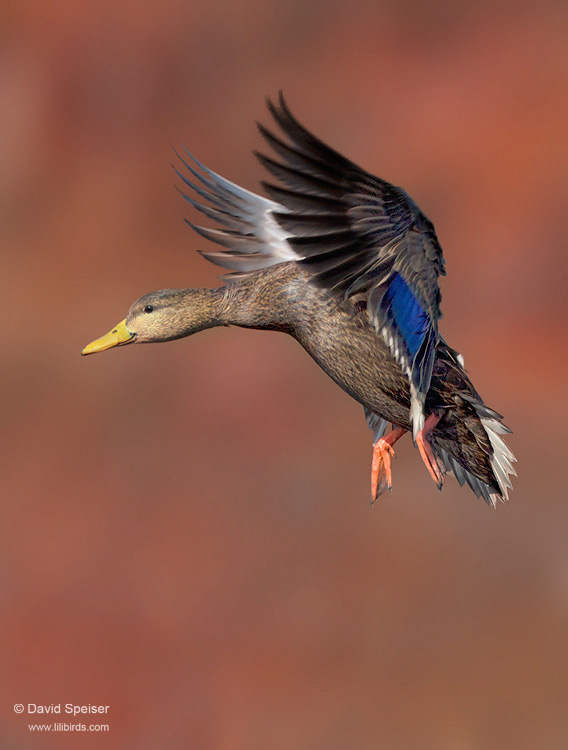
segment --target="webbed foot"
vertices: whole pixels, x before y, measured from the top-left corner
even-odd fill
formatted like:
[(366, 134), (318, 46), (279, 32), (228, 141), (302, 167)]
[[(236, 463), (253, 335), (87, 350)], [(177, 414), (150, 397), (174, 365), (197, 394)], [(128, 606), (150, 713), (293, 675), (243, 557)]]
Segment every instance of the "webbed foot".
[(371, 478), (371, 504), (386, 490), (392, 490), (392, 482), (391, 457), (396, 457), (392, 445), (407, 431), (401, 428), (396, 428), (386, 436), (381, 438), (374, 444), (373, 449), (372, 469)]
[(432, 414), (425, 420), (423, 428), (416, 436), (416, 444), (420, 452), (423, 461), (430, 475), (441, 492), (443, 485), (443, 477), (430, 445), (426, 437), (435, 427), (440, 420), (440, 416)]

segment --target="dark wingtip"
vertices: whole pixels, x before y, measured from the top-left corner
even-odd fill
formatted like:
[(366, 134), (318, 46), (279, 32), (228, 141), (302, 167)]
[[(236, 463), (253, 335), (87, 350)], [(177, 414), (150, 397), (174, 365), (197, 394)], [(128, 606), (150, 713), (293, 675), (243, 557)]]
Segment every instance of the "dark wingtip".
[(272, 161), (269, 157), (256, 150), (253, 150), (252, 152), (254, 156), (262, 165), (268, 169), (270, 168), (266, 165)]
[[(273, 141), (278, 141), (275, 137), (263, 124), (257, 121), (256, 124), (258, 131), (262, 137), (268, 144), (270, 146)], [(259, 152), (253, 149), (253, 155), (258, 159), (260, 159)]]
[(278, 111), (276, 106), (270, 98), (271, 97), (267, 97), (266, 101), (266, 105), (270, 113), (274, 119), (278, 122)]
[(294, 119), (291, 112), (289, 107), (285, 98), (282, 90), (279, 90), (279, 104), (281, 109), (286, 115), (292, 119)]
[(256, 120), (256, 125), (259, 132), (265, 139), (270, 137), (272, 135), (268, 129), (260, 122)]

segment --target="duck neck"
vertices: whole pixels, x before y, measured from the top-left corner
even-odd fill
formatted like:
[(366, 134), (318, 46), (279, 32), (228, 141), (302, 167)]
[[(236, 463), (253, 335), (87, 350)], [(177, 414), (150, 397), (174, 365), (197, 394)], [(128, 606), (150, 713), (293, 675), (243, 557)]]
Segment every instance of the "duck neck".
[(277, 279), (273, 279), (273, 274), (265, 270), (262, 277), (258, 276), (246, 276), (223, 287), (212, 291), (220, 293), (220, 324), (254, 329), (287, 330), (287, 326), (284, 322), (288, 317), (288, 312), (286, 306), (286, 296)]
[(231, 325), (248, 328), (280, 330), (289, 332), (290, 326), (287, 321), (290, 315), (287, 304), (285, 287), (272, 277), (276, 274), (265, 271), (263, 276), (246, 276), (218, 288), (199, 288), (180, 290), (186, 299), (182, 306), (182, 319), (179, 326), (180, 336), (187, 336), (208, 328)]
[(163, 340), (186, 337), (203, 330), (228, 324), (226, 321), (223, 288), (188, 288), (171, 292), (175, 295), (175, 318), (170, 335), (166, 336)]
[(232, 325), (250, 328), (266, 327), (268, 320), (264, 320), (267, 314), (255, 304), (255, 297), (254, 290), (247, 285), (233, 284), (218, 288), (193, 288), (181, 290), (176, 294), (182, 295), (183, 302), (180, 306), (180, 311), (176, 327), (176, 337), (185, 337), (209, 328)]

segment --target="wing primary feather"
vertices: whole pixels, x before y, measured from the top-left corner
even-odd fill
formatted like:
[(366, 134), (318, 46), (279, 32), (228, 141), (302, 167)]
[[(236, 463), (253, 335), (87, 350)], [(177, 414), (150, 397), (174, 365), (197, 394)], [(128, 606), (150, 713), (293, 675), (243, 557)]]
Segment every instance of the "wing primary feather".
[(254, 150), (254, 154), (268, 171), (285, 185), (289, 188), (294, 189), (300, 187), (305, 191), (313, 195), (322, 196), (328, 198), (334, 198), (341, 197), (342, 191), (341, 187), (321, 178), (306, 174), (294, 168), (283, 165), (264, 155)]
[(304, 254), (311, 256), (315, 255), (320, 256), (330, 251), (353, 246), (354, 237), (352, 233), (346, 229), (342, 231), (330, 232), (313, 236), (290, 237), (288, 241), (291, 246)]
[(343, 214), (345, 209), (344, 205), (341, 201), (334, 198), (326, 197), (304, 193), (273, 185), (263, 180), (261, 184), (264, 189), (272, 199), (298, 215), (320, 214), (326, 212)]
[(217, 196), (210, 193), (204, 190), (190, 180), (174, 166), (174, 170), (178, 176), (184, 183), (186, 185), (202, 198), (219, 207), (225, 207), (227, 203)]
[(257, 238), (251, 235), (246, 235), (228, 230), (222, 230), (199, 226), (192, 223), (186, 219), (183, 220), (198, 234), (206, 239), (226, 247), (232, 251), (238, 253), (249, 252), (259, 249), (262, 245)]
[[(267, 101), (268, 107), (276, 122), (287, 136), (298, 146), (315, 158), (328, 164), (334, 164), (340, 169), (355, 167), (353, 163), (323, 142), (303, 126), (292, 114), (281, 91), (279, 94), (279, 107), (275, 106), (269, 98)], [(364, 172), (357, 167), (359, 171)]]
[(238, 217), (223, 210), (203, 205), (186, 194), (176, 186), (176, 189), (189, 204), (209, 218), (218, 222), (232, 229), (240, 229), (251, 226), (245, 219)]
[(341, 171), (329, 164), (306, 154), (286, 144), (273, 134), (260, 123), (257, 123), (258, 130), (271, 148), (290, 166), (308, 174), (323, 177), (330, 180), (341, 181), (342, 177)]
[(258, 270), (273, 265), (277, 262), (273, 257), (265, 255), (261, 253), (244, 253), (236, 255), (232, 255), (221, 251), (216, 252), (202, 251), (198, 251), (203, 257), (216, 265), (245, 274), (251, 271)]
[[(197, 166), (211, 178), (215, 190), (221, 189), (225, 194), (229, 194), (240, 203), (251, 204), (264, 208), (270, 203), (267, 199), (223, 177), (204, 165), (186, 149), (184, 145), (184, 150)], [(279, 208), (278, 204), (273, 208)]]
[(337, 214), (313, 214), (301, 215), (290, 213), (282, 213), (275, 210), (272, 214), (281, 227), (292, 234), (307, 236), (315, 235), (320, 236), (336, 232), (337, 230), (346, 228), (345, 218)]
[[(176, 155), (188, 171), (198, 180), (206, 187), (214, 193), (218, 194), (220, 190), (220, 187), (209, 180), (192, 166), (174, 149)], [(184, 148), (190, 157), (195, 161), (191, 154)]]

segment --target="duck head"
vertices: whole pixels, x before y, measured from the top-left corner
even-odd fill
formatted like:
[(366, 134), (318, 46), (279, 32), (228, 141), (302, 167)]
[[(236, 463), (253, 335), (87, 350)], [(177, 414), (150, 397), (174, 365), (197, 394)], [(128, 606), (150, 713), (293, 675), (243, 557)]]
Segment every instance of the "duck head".
[(220, 324), (217, 312), (219, 300), (218, 290), (200, 289), (189, 289), (177, 290), (167, 289), (148, 294), (140, 298), (131, 306), (126, 317), (105, 335), (87, 345), (82, 351), (82, 355), (87, 355), (115, 347), (133, 343), (146, 343), (167, 341), (187, 336), (205, 328), (212, 327)]

